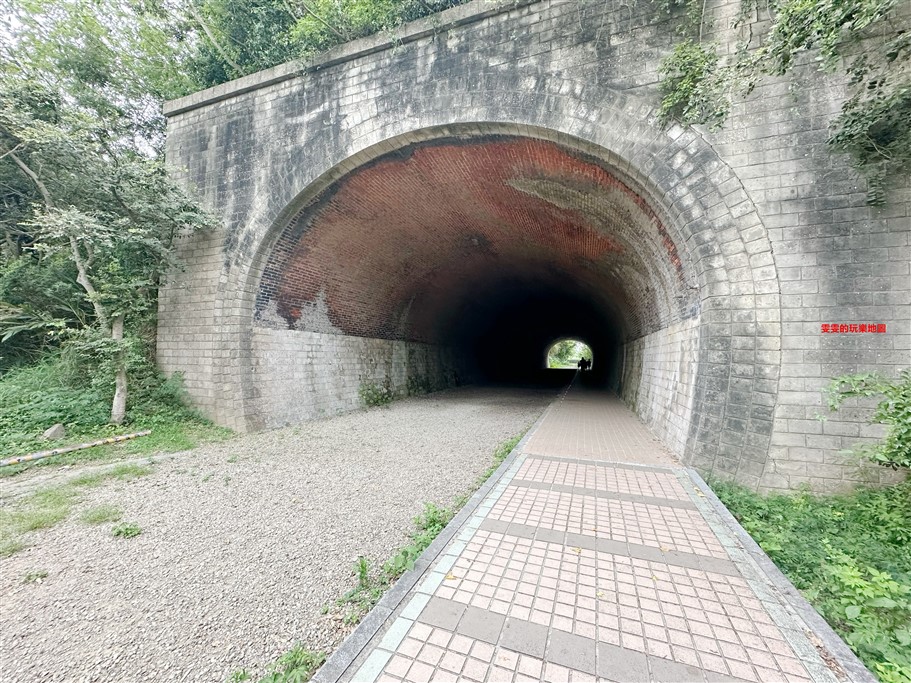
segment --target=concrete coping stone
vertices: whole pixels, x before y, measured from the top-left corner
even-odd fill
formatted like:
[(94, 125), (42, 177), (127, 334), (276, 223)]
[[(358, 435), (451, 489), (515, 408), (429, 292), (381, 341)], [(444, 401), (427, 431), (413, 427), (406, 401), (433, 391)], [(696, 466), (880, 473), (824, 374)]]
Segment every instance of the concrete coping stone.
[(540, 2), (540, 0), (476, 0), (409, 22), (394, 32), (382, 32), (351, 41), (332, 48), (310, 59), (291, 61), (221, 84), (164, 103), (162, 110), (165, 117), (171, 117), (319, 70), (396, 47), (461, 26), (477, 22), (489, 17)]

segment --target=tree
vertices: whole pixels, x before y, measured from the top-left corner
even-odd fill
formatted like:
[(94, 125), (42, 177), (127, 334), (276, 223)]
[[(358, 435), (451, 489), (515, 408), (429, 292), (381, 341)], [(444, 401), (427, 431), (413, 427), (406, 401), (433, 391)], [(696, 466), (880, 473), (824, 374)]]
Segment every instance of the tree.
[(191, 23), (199, 32), (199, 39), (193, 43), (192, 56), (188, 63), (199, 86), (211, 86), (298, 58), (305, 58), (351, 40), (395, 28), (406, 22), (464, 3), (469, 0), (189, 0), (186, 11)]
[(592, 359), (591, 349), (585, 343), (572, 339), (567, 339), (556, 342), (548, 351), (547, 365), (550, 368), (571, 367), (576, 365), (577, 361), (583, 356), (590, 360)]
[[(14, 39), (2, 48), (0, 99), (0, 187), (4, 198), (0, 220), (5, 232), (4, 274), (25, 258), (38, 266), (67, 260), (89, 314), (72, 321), (66, 343), (93, 359), (113, 384), (111, 423), (120, 424), (125, 416), (130, 368), (143, 361), (141, 328), (153, 308), (160, 277), (174, 265), (173, 245), (177, 234), (205, 228), (213, 221), (169, 179), (159, 156), (163, 120), (158, 106), (163, 95), (180, 93), (187, 83), (164, 62), (169, 41), (161, 6), (108, 2), (101, 8), (78, 0), (58, 3), (36, 2), (14, 7), (20, 20), (10, 32)], [(21, 312), (31, 309), (51, 325), (60, 315), (33, 296), (12, 307)], [(0, 320), (6, 326), (6, 338), (10, 337), (10, 314)]]

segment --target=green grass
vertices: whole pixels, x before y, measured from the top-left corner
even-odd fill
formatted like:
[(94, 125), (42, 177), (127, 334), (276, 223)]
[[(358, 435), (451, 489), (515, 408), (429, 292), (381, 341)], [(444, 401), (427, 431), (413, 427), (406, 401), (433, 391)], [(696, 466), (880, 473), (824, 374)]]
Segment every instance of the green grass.
[(48, 572), (43, 570), (34, 570), (26, 573), (23, 578), (22, 583), (24, 584), (41, 583), (48, 576)]
[[(147, 374), (132, 381), (126, 424), (120, 427), (107, 424), (110, 408), (110, 392), (103, 387), (94, 386), (86, 377), (86, 372), (74, 369), (64, 355), (55, 355), (29, 366), (18, 368), (0, 377), (0, 451), (4, 459), (50, 449), (151, 429), (150, 435), (119, 443), (100, 446), (35, 461), (0, 468), (0, 477), (11, 476), (32, 468), (92, 462), (103, 462), (162, 452), (172, 452), (191, 449), (202, 443), (225, 440), (233, 434), (230, 430), (216, 426), (185, 406), (186, 400), (179, 377), (166, 380), (156, 374)], [(49, 442), (40, 437), (43, 431), (57, 422), (64, 424), (68, 435), (63, 439)]]
[(889, 488), (860, 489), (850, 494), (824, 497), (807, 494), (761, 496), (731, 483), (711, 482), (716, 494), (783, 572), (884, 683), (908, 683), (911, 679), (911, 484), (911, 480)]
[(64, 485), (40, 489), (34, 493), (14, 501), (0, 509), (0, 557), (9, 556), (26, 547), (27, 537), (31, 532), (51, 527), (68, 517), (75, 505), (79, 502), (81, 489), (95, 487), (112, 480), (126, 481), (149, 474), (152, 468), (127, 463), (113, 467), (110, 471), (81, 476)]
[(121, 523), (114, 527), (112, 536), (126, 538), (133, 538), (141, 534), (142, 530), (140, 526), (134, 523)]
[(85, 510), (81, 516), (81, 520), (85, 523), (91, 525), (96, 525), (118, 521), (122, 518), (122, 511), (114, 505), (101, 505)]

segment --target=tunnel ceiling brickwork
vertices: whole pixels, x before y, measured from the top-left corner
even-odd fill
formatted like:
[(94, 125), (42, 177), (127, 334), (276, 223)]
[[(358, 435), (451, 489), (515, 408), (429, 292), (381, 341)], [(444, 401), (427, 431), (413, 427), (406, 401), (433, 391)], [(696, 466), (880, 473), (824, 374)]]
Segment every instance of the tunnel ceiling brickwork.
[(262, 277), (256, 308), (256, 321), (262, 326), (444, 344), (462, 312), (516, 282), (532, 290), (550, 290), (585, 299), (617, 325), (622, 336), (633, 339), (696, 313), (696, 307), (686, 298), (685, 278), (678, 248), (647, 201), (595, 160), (549, 141), (505, 136), (486, 136), (482, 138), (447, 139), (412, 145), (377, 159), (330, 186), (295, 217), (279, 238)]

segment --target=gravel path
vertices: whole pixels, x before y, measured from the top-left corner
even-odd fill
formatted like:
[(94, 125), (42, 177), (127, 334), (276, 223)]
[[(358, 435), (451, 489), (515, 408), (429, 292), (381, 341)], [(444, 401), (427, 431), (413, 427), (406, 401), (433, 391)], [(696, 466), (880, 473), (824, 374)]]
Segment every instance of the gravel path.
[[(246, 667), (253, 675), (300, 640), (312, 649), (333, 650), (351, 630), (336, 618), (320, 615), (321, 608), (356, 584), (351, 568), (360, 554), (381, 563), (404, 543), (425, 500), (447, 505), (489, 466), (495, 446), (531, 425), (555, 393), (465, 387), (281, 430), (250, 435), (189, 451), (172, 460), (156, 463), (153, 474), (129, 483), (112, 483), (87, 491), (71, 518), (49, 530), (31, 534), (33, 546), (0, 562), (0, 681), (224, 681), (233, 671)], [(113, 538), (110, 523), (91, 528), (78, 520), (81, 509), (110, 503), (124, 510), (124, 521), (139, 523), (143, 534), (131, 539)], [(47, 571), (42, 583), (22, 583), (29, 571)]]

